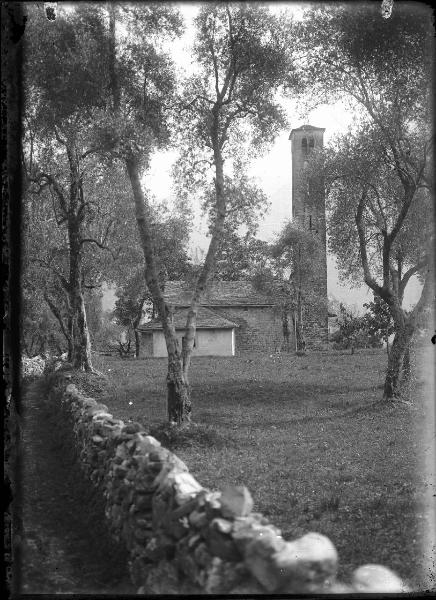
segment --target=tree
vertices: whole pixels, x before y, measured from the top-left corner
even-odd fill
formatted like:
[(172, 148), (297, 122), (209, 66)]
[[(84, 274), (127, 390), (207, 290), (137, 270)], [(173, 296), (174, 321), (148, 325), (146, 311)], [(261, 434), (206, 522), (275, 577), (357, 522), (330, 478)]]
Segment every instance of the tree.
[[(316, 312), (317, 307), (326, 300), (318, 294), (316, 285), (321, 265), (322, 248), (320, 240), (313, 234), (300, 228), (292, 223), (287, 223), (271, 248), (272, 255), (280, 261), (284, 269), (290, 269), (289, 278), (289, 298), (284, 310), (292, 312), (296, 338), (296, 347), (297, 353), (306, 353), (304, 313), (309, 311)], [(284, 314), (284, 319), (288, 318)]]
[[(431, 78), (433, 38), (430, 14), (424, 6), (398, 5), (389, 19), (382, 19), (376, 5), (322, 7), (311, 10), (309, 19), (301, 25), (302, 48), (306, 53), (304, 72), (311, 83), (313, 102), (340, 97), (349, 100), (349, 105), (360, 112), (353, 130), (338, 140), (326, 158), (325, 175), (329, 193), (330, 221), (329, 227), (330, 247), (338, 256), (338, 263), (345, 278), (363, 281), (387, 304), (395, 326), (395, 335), (388, 361), (383, 397), (389, 401), (400, 393), (401, 366), (421, 314), (431, 302), (434, 286), (433, 246), (434, 242), (433, 211), (431, 196), (433, 189), (432, 163), (433, 141), (431, 130)], [(419, 276), (423, 284), (421, 297), (411, 312), (407, 314), (402, 305), (405, 287), (414, 275)]]
[(38, 355), (44, 355), (50, 352), (54, 352), (59, 355), (63, 353), (66, 347), (65, 341), (57, 330), (57, 321), (44, 302), (40, 290), (23, 285), (22, 293), (21, 338), (21, 345), (23, 353), (28, 357), (32, 357)]
[[(214, 277), (229, 281), (243, 279), (248, 279), (267, 261), (269, 252), (267, 243), (255, 237), (259, 226), (259, 221), (266, 211), (269, 205), (268, 199), (262, 190), (258, 188), (254, 181), (250, 180), (244, 175), (240, 175), (237, 179), (225, 178), (227, 197), (226, 218), (219, 245), (216, 253), (215, 262)], [(213, 190), (209, 189), (206, 193), (203, 208), (204, 212), (209, 214), (209, 223), (211, 228), (215, 219)]]
[(133, 330), (135, 337), (135, 356), (138, 357), (140, 353), (140, 341), (139, 334), (137, 330), (144, 313), (144, 306), (146, 302), (150, 297), (145, 285), (144, 275), (140, 269), (136, 272), (135, 276), (128, 280), (127, 284), (116, 292), (117, 298), (113, 312), (113, 315), (117, 324), (123, 326), (127, 331), (127, 336), (130, 340), (130, 334)]
[[(290, 55), (289, 32), (283, 19), (273, 16), (264, 8), (245, 5), (209, 4), (201, 7), (196, 22), (197, 33), (194, 52), (198, 67), (197, 73), (184, 83), (184, 91), (176, 107), (178, 120), (183, 130), (183, 159), (179, 164), (181, 172), (191, 175), (191, 191), (200, 176), (204, 184), (211, 183), (204, 170), (198, 169), (199, 165), (208, 165), (213, 176), (213, 217), (209, 248), (196, 282), (181, 349), (176, 336), (171, 313), (160, 286), (152, 233), (149, 223), (149, 204), (141, 184), (140, 175), (155, 144), (165, 138), (166, 128), (163, 113), (173, 80), (168, 59), (156, 53), (145, 36), (157, 18), (151, 24), (146, 7), (141, 7), (142, 15), (138, 19), (142, 28), (139, 50), (133, 43), (125, 46), (116, 45), (116, 10), (110, 9), (110, 28), (112, 44), (112, 67), (113, 125), (114, 154), (125, 162), (132, 188), (138, 226), (145, 262), (146, 282), (161, 321), (168, 351), (168, 416), (170, 421), (180, 424), (190, 420), (191, 404), (188, 374), (195, 335), (197, 313), (202, 296), (214, 272), (217, 252), (223, 233), (227, 207), (227, 193), (224, 168), (225, 159), (238, 154), (235, 144), (243, 136), (247, 143), (263, 147), (270, 142), (284, 123), (283, 115), (274, 99), (277, 88), (293, 81)], [(135, 66), (135, 77), (123, 78), (122, 74), (127, 65), (126, 56)], [(174, 15), (165, 6), (167, 22), (173, 17), (169, 30), (176, 31)], [(130, 110), (129, 115), (124, 111), (127, 104)], [(134, 122), (128, 119), (133, 114)]]
[(285, 276), (282, 268), (275, 263), (270, 254), (270, 259), (255, 270), (251, 277), (251, 281), (255, 289), (268, 296), (273, 300), (273, 309), (281, 316), (282, 322), (283, 344), (282, 349), (290, 351), (290, 342), (289, 315), (294, 313), (296, 306), (292, 285), (289, 280)]
[[(95, 149), (91, 146), (89, 137), (93, 110), (105, 103), (107, 82), (102, 53), (106, 38), (100, 8), (82, 5), (69, 15), (59, 13), (57, 21), (48, 21), (39, 6), (29, 7), (29, 24), (26, 30), (26, 57), (24, 65), (24, 79), (26, 98), (24, 114), (25, 130), (23, 159), (26, 182), (26, 198), (34, 200), (38, 197), (51, 204), (52, 212), (52, 227), (47, 229), (40, 249), (44, 256), (31, 257), (53, 275), (65, 293), (68, 309), (68, 323), (64, 324), (65, 334), (70, 337), (70, 358), (75, 368), (92, 371), (89, 333), (83, 292), (87, 285), (84, 260), (85, 247), (93, 244), (94, 248), (107, 249), (106, 242), (113, 222), (108, 214), (105, 220), (97, 218), (96, 204), (92, 195), (92, 185), (102, 181), (101, 166), (95, 161)], [(54, 247), (50, 245), (50, 235), (57, 237), (58, 244)], [(47, 295), (46, 299), (52, 309), (57, 306)], [(61, 323), (60, 311), (56, 319)], [(87, 266), (92, 270), (92, 259)]]
[(268, 243), (257, 238), (248, 231), (244, 235), (239, 235), (233, 230), (229, 230), (226, 228), (217, 254), (216, 261), (215, 278), (226, 281), (249, 280), (257, 270), (261, 269), (267, 261)]
[(125, 339), (123, 335), (125, 332), (123, 328), (115, 323), (112, 315), (109, 311), (105, 311), (102, 313), (100, 326), (95, 335), (94, 342), (96, 348), (101, 352), (107, 354), (111, 354), (114, 352), (118, 352), (121, 356), (125, 355), (125, 352), (123, 353)]
[[(181, 383), (189, 405), (189, 383), (188, 374), (195, 337), (197, 312), (203, 295), (215, 271), (217, 253), (222, 242), (227, 214), (234, 190), (240, 190), (244, 184), (242, 157), (244, 144), (252, 150), (265, 148), (285, 123), (283, 114), (275, 99), (275, 93), (279, 87), (293, 84), (293, 69), (290, 58), (288, 21), (273, 16), (265, 7), (211, 3), (201, 7), (195, 22), (197, 30), (194, 52), (198, 65), (198, 72), (187, 81), (181, 103), (183, 119), (185, 152), (179, 165), (185, 187), (189, 178), (191, 189), (199, 183), (205, 188), (206, 196), (214, 200), (210, 207), (211, 221), (210, 242), (203, 265), (197, 279), (188, 313), (180, 363)], [(229, 169), (226, 176), (225, 167), (226, 161)]]
[(367, 340), (361, 340), (363, 331), (364, 323), (363, 319), (356, 314), (353, 310), (341, 302), (339, 308), (338, 323), (339, 329), (332, 337), (332, 341), (341, 347), (351, 349), (351, 354), (354, 354), (355, 348), (361, 345), (366, 345)]
[(388, 355), (389, 355), (389, 338), (395, 331), (393, 320), (387, 304), (378, 296), (374, 294), (374, 300), (363, 305), (367, 310), (364, 316), (366, 328), (371, 335), (378, 336), (382, 338), (385, 341)]
[(84, 300), (86, 308), (87, 319), (90, 335), (92, 348), (94, 347), (96, 338), (102, 325), (103, 319), (103, 293), (100, 287), (96, 287), (85, 291), (84, 296)]

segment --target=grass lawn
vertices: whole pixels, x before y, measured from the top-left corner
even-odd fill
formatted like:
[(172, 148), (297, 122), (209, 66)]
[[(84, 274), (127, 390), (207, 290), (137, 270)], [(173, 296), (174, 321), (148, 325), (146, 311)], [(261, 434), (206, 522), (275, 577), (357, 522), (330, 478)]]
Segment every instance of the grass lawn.
[(270, 356), (256, 354), (230, 358), (193, 358), (191, 370), (194, 427), (192, 433), (169, 441), (157, 426), (166, 420), (166, 359), (123, 359), (96, 356), (95, 366), (109, 377), (109, 386), (102, 400), (116, 417), (140, 422), (185, 461), (196, 478), (207, 487), (218, 490), (227, 484), (245, 484), (252, 493), (256, 510), (263, 512), (273, 523), (281, 528), (285, 539), (291, 539), (313, 530), (328, 536), (337, 547), (340, 558), (340, 576), (346, 580), (354, 568), (365, 563), (379, 563), (391, 568), (410, 582), (414, 588), (429, 589), (428, 552), (424, 550), (424, 537), (429, 530), (428, 489), (432, 482), (424, 475), (423, 460), (425, 441), (422, 435), (429, 415), (424, 400), (428, 394), (428, 384), (415, 375), (411, 389), (413, 403), (380, 404), (387, 355), (382, 351), (367, 350), (353, 355), (342, 353), (313, 353), (301, 358), (288, 354)]

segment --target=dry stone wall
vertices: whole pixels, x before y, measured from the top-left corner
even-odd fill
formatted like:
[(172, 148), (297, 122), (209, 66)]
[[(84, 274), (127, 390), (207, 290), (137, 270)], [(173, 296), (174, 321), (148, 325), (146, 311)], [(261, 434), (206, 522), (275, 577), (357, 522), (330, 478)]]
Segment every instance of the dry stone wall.
[(138, 423), (125, 423), (110, 414), (108, 407), (84, 395), (71, 382), (69, 371), (58, 371), (49, 377), (49, 402), (56, 414), (64, 444), (71, 447), (87, 478), (104, 499), (107, 522), (113, 536), (128, 549), (130, 559), (129, 566), (133, 583), (141, 594), (192, 593), (229, 594), (399, 592), (407, 590), (400, 579), (389, 570), (377, 565), (367, 565), (355, 570), (350, 586), (336, 581), (338, 560), (337, 551), (329, 539), (319, 533), (310, 533), (294, 541), (284, 541), (279, 530), (260, 514), (252, 511), (253, 503), (251, 495), (245, 487), (230, 487), (221, 491), (210, 491), (202, 487), (189, 472), (187, 466), (175, 455), (165, 448)]

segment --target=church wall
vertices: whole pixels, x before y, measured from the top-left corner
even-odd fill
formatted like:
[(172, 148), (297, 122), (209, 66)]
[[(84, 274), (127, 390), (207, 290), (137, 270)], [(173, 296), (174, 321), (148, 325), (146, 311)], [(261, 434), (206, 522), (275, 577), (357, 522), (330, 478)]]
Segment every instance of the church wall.
[[(224, 317), (240, 325), (235, 331), (235, 345), (236, 355), (242, 352), (251, 351), (257, 351), (274, 352), (282, 350), (284, 341), (281, 315), (279, 310), (274, 310), (273, 307), (251, 307), (247, 306), (235, 307), (218, 307), (214, 306), (213, 310)], [(290, 330), (290, 347), (292, 350), (295, 346), (293, 338), (291, 325)]]
[[(193, 356), (232, 356), (234, 353), (234, 343), (232, 329), (226, 328), (217, 328), (215, 329), (197, 329), (195, 340), (195, 345), (193, 352)], [(166, 341), (162, 330), (154, 330), (156, 331), (142, 332), (141, 347), (140, 355), (146, 357), (167, 357)], [(184, 330), (177, 330), (176, 333), (181, 348), (182, 345), (182, 338), (185, 332)]]

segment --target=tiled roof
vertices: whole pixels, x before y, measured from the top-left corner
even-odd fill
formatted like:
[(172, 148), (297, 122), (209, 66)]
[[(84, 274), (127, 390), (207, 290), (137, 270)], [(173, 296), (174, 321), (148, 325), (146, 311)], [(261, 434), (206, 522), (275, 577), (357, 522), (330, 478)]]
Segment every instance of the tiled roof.
[[(222, 307), (229, 306), (272, 306), (274, 303), (272, 298), (256, 290), (250, 281), (216, 281), (211, 284), (210, 288), (205, 294), (201, 302), (202, 306), (218, 306)], [(183, 282), (177, 281), (170, 281), (166, 283), (164, 293), (167, 303), (177, 306), (189, 306), (192, 298), (192, 288)]]
[[(201, 306), (198, 311), (196, 325), (197, 329), (220, 329), (224, 328), (229, 329), (239, 326), (237, 324), (223, 317), (212, 310)], [(174, 324), (176, 329), (185, 329), (187, 317), (188, 312), (188, 308), (177, 307), (174, 312)], [(158, 330), (162, 329), (162, 325), (159, 319), (143, 324), (138, 327), (138, 331), (153, 330)]]

